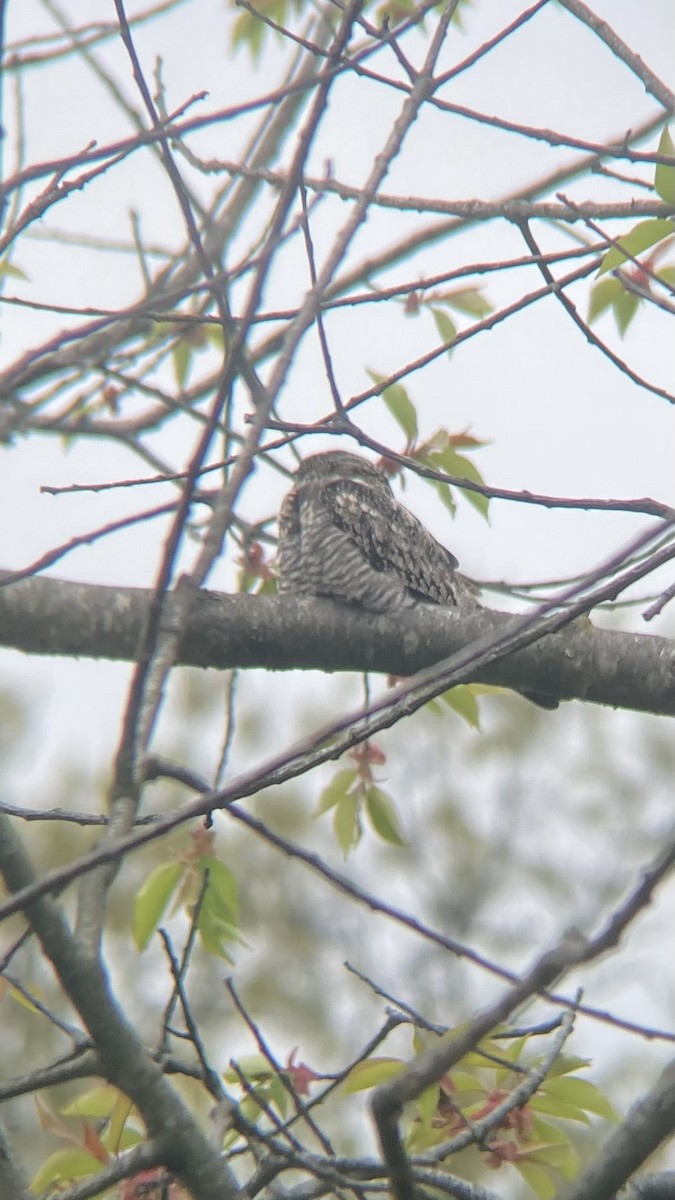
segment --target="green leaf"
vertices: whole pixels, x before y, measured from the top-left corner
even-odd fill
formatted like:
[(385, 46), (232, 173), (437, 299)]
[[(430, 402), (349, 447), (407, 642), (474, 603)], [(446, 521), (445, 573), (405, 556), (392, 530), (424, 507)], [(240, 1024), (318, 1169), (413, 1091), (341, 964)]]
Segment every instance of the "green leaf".
[(241, 934), (235, 925), (218, 917), (209, 906), (206, 897), (199, 912), (197, 925), (203, 947), (208, 953), (232, 963), (233, 959), (226, 948), (227, 944), (234, 942), (242, 942)]
[(239, 1057), (235, 1060), (238, 1072), (232, 1066), (222, 1072), (223, 1078), (227, 1083), (234, 1084), (239, 1083), (239, 1074), (243, 1075), (247, 1081), (253, 1083), (263, 1080), (268, 1080), (272, 1075), (272, 1069), (268, 1060), (261, 1054), (251, 1054)]
[(513, 1164), (523, 1178), (541, 1200), (550, 1200), (556, 1193), (557, 1189), (549, 1172), (544, 1168), (533, 1163), (520, 1160)]
[(424, 1052), (433, 1045), (438, 1045), (438, 1036), (422, 1030), (416, 1027), (412, 1032), (412, 1046), (414, 1055), (418, 1056)]
[(160, 865), (152, 871), (137, 893), (134, 905), (133, 924), (133, 936), (137, 948), (140, 952), (145, 948), (158, 925), (171, 897), (182, 877), (184, 868), (180, 862), (168, 862)]
[[(473, 462), (463, 455), (458, 454), (452, 445), (448, 445), (445, 449), (439, 452), (435, 451), (427, 457), (428, 465), (438, 470), (443, 470), (448, 474), (460, 479), (465, 479), (482, 486), (485, 482), (480, 472)], [(477, 510), (487, 521), (489, 510), (489, 497), (470, 490), (464, 490), (463, 495)]]
[(204, 903), (208, 903), (214, 915), (220, 919), (236, 925), (238, 918), (238, 886), (236, 877), (220, 860), (212, 856), (202, 855), (199, 860), (199, 869), (204, 872), (208, 869), (209, 875), (208, 886), (204, 899)]
[(473, 728), (480, 729), (480, 714), (476, 695), (471, 685), (458, 685), (443, 692), (439, 698), (445, 705), (457, 713)]
[(74, 1147), (65, 1147), (57, 1150), (46, 1159), (33, 1179), (31, 1185), (31, 1190), (40, 1193), (57, 1184), (63, 1185), (77, 1179), (85, 1178), (100, 1171), (102, 1164), (94, 1155), (85, 1150)]
[(373, 1088), (401, 1074), (405, 1068), (405, 1064), (400, 1059), (384, 1058), (370, 1058), (357, 1064), (350, 1070), (343, 1083), (343, 1089), (348, 1093), (352, 1093)]
[(225, 345), (223, 329), (220, 325), (207, 324), (203, 330), (205, 340), (222, 353)]
[(459, 0), (459, 1), (451, 19), (451, 23), (455, 24), (463, 33), (465, 28), (463, 21), (462, 5), (470, 6), (475, 0)]
[(382, 23), (383, 19), (389, 23), (390, 28), (394, 28), (407, 16), (413, 13), (415, 6), (413, 0), (385, 0), (385, 2), (376, 9), (376, 14), (378, 25)]
[(407, 845), (395, 805), (389, 795), (376, 786), (369, 786), (365, 795), (366, 812), (375, 831), (382, 840), (391, 844), (402, 846)]
[[(114, 1146), (115, 1153), (131, 1148), (146, 1140), (144, 1134), (139, 1130), (127, 1125), (123, 1129)], [(107, 1131), (103, 1140), (107, 1147), (109, 1140), (112, 1148), (112, 1142), (110, 1136)]]
[(434, 298), (437, 303), (441, 303), (467, 315), (483, 318), (493, 311), (493, 306), (484, 296), (479, 286), (453, 289), (441, 294), (437, 294)]
[[(654, 183), (655, 189), (659, 196), (668, 204), (675, 205), (675, 164), (669, 165), (660, 163), (656, 166)], [(675, 147), (667, 127), (664, 127), (659, 143), (658, 150), (659, 155), (675, 157)]]
[(117, 1093), (113, 1110), (102, 1138), (102, 1142), (111, 1153), (117, 1154), (124, 1143), (128, 1146), (134, 1144), (143, 1138), (139, 1130), (127, 1125), (129, 1117), (133, 1110), (132, 1102), (123, 1093)]
[(569, 1178), (573, 1178), (579, 1171), (579, 1157), (569, 1137), (565, 1133), (549, 1122), (544, 1122), (537, 1119), (533, 1125), (533, 1135), (541, 1144), (532, 1149), (530, 1162), (533, 1158), (541, 1165), (556, 1169)]
[(608, 1100), (596, 1086), (588, 1080), (565, 1076), (566, 1077), (547, 1078), (541, 1086), (541, 1092), (552, 1098), (558, 1098), (567, 1104), (574, 1105), (585, 1111), (592, 1112), (611, 1121), (617, 1121), (618, 1117)]
[(591, 325), (606, 310), (613, 307), (617, 299), (625, 290), (619, 278), (612, 277), (603, 279), (594, 284), (591, 289), (588, 312), (588, 321)]
[(98, 1119), (108, 1118), (120, 1096), (119, 1090), (111, 1085), (100, 1084), (87, 1091), (59, 1110), (63, 1116), (80, 1116)]
[(590, 324), (607, 309), (612, 308), (619, 333), (623, 336), (636, 313), (641, 299), (625, 289), (620, 278), (614, 277), (610, 279), (602, 279), (592, 287), (589, 305), (588, 319)]
[(449, 512), (454, 516), (457, 509), (452, 490), (449, 484), (438, 481), (434, 481), (434, 486), (438, 494), (440, 499)]
[(441, 310), (433, 306), (431, 310), (437, 329), (443, 343), (447, 345), (447, 353), (451, 357), (453, 348), (452, 344), (456, 338), (457, 330), (455, 325), (449, 316)]
[(570, 1074), (579, 1070), (585, 1069), (591, 1066), (591, 1060), (573, 1055), (562, 1054), (556, 1059), (546, 1077), (548, 1081), (559, 1076)]
[(424, 1090), (417, 1100), (416, 1105), (422, 1127), (429, 1131), (432, 1127), (432, 1123), (437, 1111), (440, 1095), (440, 1085), (434, 1084)]
[(5, 257), (0, 259), (0, 278), (11, 278), (20, 279), (26, 281), (28, 277), (25, 272), (15, 265), (8, 261), (7, 257)]
[(179, 389), (183, 388), (187, 379), (193, 355), (193, 348), (187, 339), (183, 337), (178, 337), (172, 349), (171, 353), (174, 369), (174, 373)]
[(602, 275), (620, 266), (629, 258), (634, 258), (647, 249), (672, 234), (675, 230), (672, 220), (655, 218), (641, 221), (627, 234), (618, 239), (618, 245), (610, 248), (603, 257), (598, 275)]
[(579, 1173), (580, 1165), (580, 1158), (570, 1141), (566, 1146), (561, 1145), (552, 1149), (546, 1159), (547, 1164), (554, 1168), (563, 1175), (566, 1179), (571, 1180), (575, 1179)]
[(524, 1035), (516, 1039), (510, 1039), (500, 1051), (495, 1050), (494, 1052), (511, 1063), (519, 1063), (525, 1048), (528, 1042), (528, 1037)]
[(640, 304), (640, 298), (627, 291), (623, 290), (617, 298), (614, 305), (614, 314), (618, 330), (622, 337), (625, 334), (637, 311)]
[[(490, 498), (482, 493), (467, 489), (463, 491), (464, 497), (480, 514), (486, 521), (489, 519), (489, 512)], [(463, 456), (457, 455), (457, 462), (461, 467), (465, 478), (472, 482), (482, 485), (484, 484), (484, 480), (481, 474), (472, 462)]]
[(478, 1077), (466, 1071), (453, 1069), (451, 1074), (452, 1082), (452, 1094), (453, 1098), (461, 1097), (463, 1105), (480, 1101), (483, 1102), (485, 1095), (485, 1086)]
[(533, 1141), (541, 1144), (533, 1149), (533, 1153), (546, 1153), (556, 1146), (569, 1144), (569, 1136), (565, 1129), (554, 1123), (544, 1120), (538, 1116), (533, 1119), (531, 1134), (527, 1141)]
[(585, 1112), (576, 1105), (567, 1104), (559, 1098), (549, 1097), (542, 1093), (537, 1093), (529, 1103), (533, 1111), (543, 1113), (561, 1120), (569, 1120), (589, 1125), (590, 1121)]
[(247, 1094), (238, 1106), (242, 1116), (245, 1120), (251, 1123), (255, 1123), (261, 1115), (262, 1110), (255, 1097), (261, 1094), (259, 1090), (252, 1094)]
[[(475, 1051), (471, 1051), (464, 1055), (460, 1061), (463, 1068), (492, 1069), (492, 1064), (485, 1056), (490, 1055), (503, 1057), (502, 1047), (490, 1037), (481, 1041), (479, 1046)], [(466, 1028), (466, 1024), (460, 1024), (443, 1035), (443, 1040), (450, 1040)]]
[(239, 16), (234, 24), (231, 39), (231, 49), (236, 52), (242, 46), (247, 47), (254, 63), (259, 60), (266, 29), (265, 23), (250, 11), (246, 11)]
[(277, 1108), (283, 1119), (286, 1115), (290, 1097), (280, 1076), (275, 1074), (272, 1079), (270, 1085), (270, 1101)]
[[(400, 384), (394, 384), (384, 389), (381, 395), (390, 413), (404, 432), (409, 446), (413, 445), (417, 438), (418, 428), (416, 410), (405, 388)], [(381, 384), (385, 377), (369, 370), (367, 375), (377, 384)]]
[(353, 788), (357, 778), (357, 769), (349, 768), (338, 772), (327, 786), (322, 790), (314, 815), (318, 817), (339, 804)]
[(359, 796), (355, 793), (351, 793), (343, 798), (336, 806), (333, 821), (334, 831), (339, 845), (345, 857), (358, 845), (362, 835), (362, 829), (360, 817), (361, 802)]

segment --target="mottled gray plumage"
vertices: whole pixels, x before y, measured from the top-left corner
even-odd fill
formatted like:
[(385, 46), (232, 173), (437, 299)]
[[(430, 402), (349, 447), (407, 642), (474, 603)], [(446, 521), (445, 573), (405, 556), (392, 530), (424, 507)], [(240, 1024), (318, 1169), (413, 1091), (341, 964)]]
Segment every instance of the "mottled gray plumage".
[[(295, 485), (284, 499), (279, 516), (279, 592), (320, 596), (381, 613), (425, 603), (447, 606), (478, 606), (477, 588), (456, 570), (458, 563), (452, 553), (436, 541), (420, 521), (395, 499), (387, 477), (365, 458), (341, 450), (309, 456), (298, 465)], [(527, 692), (527, 698), (545, 708), (558, 707), (555, 698)]]
[(456, 571), (458, 563), (452, 553), (437, 542), (420, 521), (396, 500), (385, 475), (364, 458), (342, 451), (312, 455), (301, 463), (296, 473), (296, 484), (283, 502), (279, 519), (279, 591), (322, 596), (377, 612), (412, 606), (420, 602), (451, 606), (475, 600), (475, 588)]

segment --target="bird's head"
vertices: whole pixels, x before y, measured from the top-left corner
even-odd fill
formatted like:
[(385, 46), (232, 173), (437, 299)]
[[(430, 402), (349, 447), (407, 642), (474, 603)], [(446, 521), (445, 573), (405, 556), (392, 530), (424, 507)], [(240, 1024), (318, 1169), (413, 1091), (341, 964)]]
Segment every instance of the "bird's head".
[(317, 481), (324, 483), (335, 481), (352, 480), (389, 488), (389, 482), (384, 474), (368, 460), (358, 455), (345, 451), (329, 451), (308, 456), (299, 464), (296, 474), (298, 483), (303, 484)]

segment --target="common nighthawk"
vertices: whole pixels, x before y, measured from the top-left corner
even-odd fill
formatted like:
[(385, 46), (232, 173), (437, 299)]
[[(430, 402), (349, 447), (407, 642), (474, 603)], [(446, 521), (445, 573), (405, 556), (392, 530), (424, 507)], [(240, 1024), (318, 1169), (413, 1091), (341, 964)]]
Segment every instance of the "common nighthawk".
[[(320, 596), (380, 614), (425, 603), (446, 606), (479, 607), (478, 589), (457, 571), (458, 562), (452, 553), (440, 544), (416, 517), (395, 499), (387, 476), (367, 460), (350, 452), (336, 451), (310, 455), (297, 466), (295, 485), (285, 498), (280, 509), (278, 553), (279, 592)], [(556, 700), (527, 692), (528, 698), (544, 707), (557, 707)]]
[(365, 458), (339, 450), (308, 456), (297, 468), (295, 486), (283, 501), (279, 518), (279, 591), (323, 596), (375, 612), (413, 607), (420, 602), (451, 606), (471, 602), (477, 605), (477, 593), (473, 585), (456, 571), (458, 563), (453, 554), (434, 539), (421, 522), (395, 499), (387, 477)]

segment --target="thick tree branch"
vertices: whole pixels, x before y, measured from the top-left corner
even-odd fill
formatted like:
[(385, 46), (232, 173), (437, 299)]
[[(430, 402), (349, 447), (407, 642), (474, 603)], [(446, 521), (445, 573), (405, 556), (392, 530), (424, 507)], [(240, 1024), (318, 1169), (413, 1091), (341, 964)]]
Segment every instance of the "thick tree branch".
[[(157, 1147), (158, 1153), (167, 1168), (179, 1176), (189, 1188), (195, 1200), (236, 1200), (241, 1195), (232, 1174), (177, 1094), (163, 1077), (161, 1069), (147, 1054), (135, 1031), (122, 1014), (112, 995), (104, 969), (97, 960), (86, 954), (69, 929), (56, 902), (44, 897), (29, 905), (25, 914), (47, 957), (51, 962), (64, 990), (89, 1030), (98, 1052), (104, 1076), (127, 1095), (137, 1106)], [(0, 871), (9, 892), (17, 892), (34, 883), (36, 876), (8, 817), (0, 816)]]
[(569, 933), (555, 946), (541, 956), (517, 984), (499, 997), (495, 1002), (445, 1039), (423, 1051), (399, 1074), (376, 1088), (371, 1100), (371, 1108), (395, 1200), (416, 1200), (417, 1194), (412, 1167), (401, 1138), (399, 1122), (406, 1104), (420, 1096), (425, 1089), (442, 1078), (493, 1029), (504, 1022), (516, 1009), (533, 996), (543, 991), (586, 954), (586, 944), (581, 934)]
[[(642, 1097), (629, 1112), (624, 1122), (607, 1140), (601, 1151), (577, 1179), (567, 1196), (567, 1200), (611, 1200), (617, 1190), (675, 1130), (675, 1063), (672, 1059), (665, 1067), (653, 1088)], [(641, 1191), (638, 1180), (633, 1195), (665, 1197), (673, 1194), (673, 1182), (671, 1173), (664, 1173), (664, 1177), (652, 1177)]]
[(30, 1200), (31, 1193), (28, 1184), (21, 1167), (14, 1159), (5, 1135), (4, 1129), (0, 1126), (0, 1197), (4, 1200)]
[[(203, 667), (283, 670), (368, 671), (407, 676), (434, 664), (489, 633), (504, 633), (518, 619), (509, 614), (479, 609), (460, 615), (451, 609), (427, 608), (389, 616), (370, 615), (325, 601), (223, 594), (205, 591), (198, 593), (180, 649), (178, 663)], [(666, 715), (675, 715), (675, 642), (655, 636), (602, 630), (583, 619), (490, 666), (476, 679), (562, 699), (573, 699)], [(35, 654), (132, 660), (151, 593), (143, 589), (107, 587), (36, 577), (0, 589), (0, 644)]]

